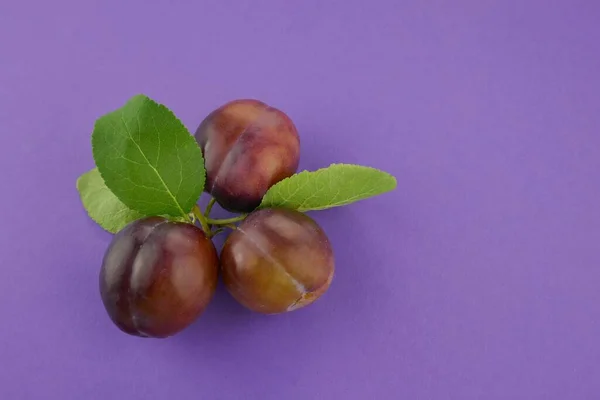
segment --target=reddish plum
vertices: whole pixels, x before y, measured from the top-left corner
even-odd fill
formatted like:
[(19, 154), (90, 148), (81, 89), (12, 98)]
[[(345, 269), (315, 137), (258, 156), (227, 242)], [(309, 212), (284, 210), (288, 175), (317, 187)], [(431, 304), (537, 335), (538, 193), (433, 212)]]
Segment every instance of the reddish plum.
[(112, 321), (123, 331), (129, 334), (145, 337), (167, 337), (179, 332), (193, 322), (203, 311), (213, 296), (217, 284), (218, 258), (213, 244), (200, 229), (190, 224), (169, 221), (161, 217), (148, 217), (132, 223), (115, 235), (104, 257), (100, 275), (100, 292), (105, 307)]
[(250, 214), (228, 238), (221, 253), (221, 266), (225, 285), (235, 299), (250, 310), (267, 314), (274, 314), (294, 310), (312, 303), (328, 289), (334, 274), (334, 256), (329, 240), (316, 222), (304, 214), (296, 211), (284, 209), (261, 209)]
[(241, 212), (250, 212), (258, 206), (263, 196), (271, 186), (296, 172), (299, 163), (300, 143), (296, 128), (291, 120), (285, 113), (262, 102), (255, 100), (246, 99), (229, 102), (211, 113), (202, 122), (194, 135), (203, 152), (207, 174), (206, 190), (213, 195), (221, 206), (230, 211)]

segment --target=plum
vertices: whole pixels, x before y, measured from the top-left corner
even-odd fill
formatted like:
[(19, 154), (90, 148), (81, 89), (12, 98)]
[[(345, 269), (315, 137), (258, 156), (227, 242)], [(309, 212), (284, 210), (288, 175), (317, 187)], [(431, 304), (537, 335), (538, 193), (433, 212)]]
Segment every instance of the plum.
[(324, 232), (314, 220), (302, 213), (292, 210), (275, 208), (257, 210), (250, 214), (228, 238), (223, 248), (220, 259), (224, 283), (228, 290), (237, 301), (250, 310), (267, 314), (275, 314), (295, 310), (312, 303), (328, 289), (334, 274), (334, 258), (332, 248), (328, 239)]
[(294, 174), (298, 168), (300, 149), (300, 142), (296, 128), (291, 120), (285, 113), (258, 100), (244, 99), (230, 102), (220, 107), (208, 115), (198, 127), (195, 137), (204, 154), (207, 176), (206, 189), (224, 209), (235, 212), (250, 212), (259, 205), (263, 196), (272, 185)]
[(100, 290), (103, 303), (112, 321), (123, 331), (129, 334), (144, 337), (165, 337), (170, 336), (182, 330), (194, 321), (203, 311), (213, 296), (217, 285), (218, 265), (218, 256), (213, 244), (200, 229), (190, 224), (170, 221), (161, 217), (146, 217), (128, 225), (115, 235), (105, 254), (100, 274)]

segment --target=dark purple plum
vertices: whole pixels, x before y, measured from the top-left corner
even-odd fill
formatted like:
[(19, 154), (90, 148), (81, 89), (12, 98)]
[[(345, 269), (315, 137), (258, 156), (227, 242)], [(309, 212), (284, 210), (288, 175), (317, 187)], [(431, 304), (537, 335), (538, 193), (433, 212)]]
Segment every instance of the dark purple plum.
[(334, 274), (334, 256), (329, 240), (318, 224), (311, 218), (300, 212), (284, 209), (261, 209), (250, 214), (228, 238), (221, 253), (221, 267), (226, 287), (236, 300), (248, 309), (265, 314), (276, 314), (298, 309), (311, 303), (321, 296), (328, 289)]
[(132, 223), (115, 235), (104, 257), (100, 275), (100, 290), (103, 303), (112, 321), (123, 331), (129, 334), (145, 337), (165, 337), (170, 336), (182, 330), (190, 324), (201, 314), (212, 298), (217, 284), (218, 266), (218, 257), (213, 244), (200, 229), (190, 224), (169, 221), (161, 217), (148, 217)]
[(247, 99), (229, 102), (211, 113), (202, 122), (194, 135), (204, 154), (207, 176), (206, 189), (218, 202), (225, 209), (236, 212), (250, 212), (259, 205), (263, 196), (272, 185), (294, 174), (298, 168), (300, 149), (298, 133), (291, 119), (281, 111), (256, 100)]

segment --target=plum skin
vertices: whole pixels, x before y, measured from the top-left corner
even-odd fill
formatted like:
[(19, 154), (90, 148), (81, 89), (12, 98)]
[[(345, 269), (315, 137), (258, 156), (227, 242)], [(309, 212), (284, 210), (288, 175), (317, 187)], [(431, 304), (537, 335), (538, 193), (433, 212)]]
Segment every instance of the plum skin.
[(258, 210), (250, 214), (228, 238), (222, 250), (220, 260), (223, 280), (228, 290), (237, 301), (250, 310), (266, 314), (276, 314), (295, 310), (312, 303), (324, 293), (329, 287), (334, 275), (334, 257), (331, 245), (324, 232), (316, 222), (305, 214), (292, 210), (275, 208)]
[(204, 155), (207, 180), (206, 189), (224, 209), (234, 212), (249, 212), (255, 209), (268, 189), (276, 183), (294, 174), (298, 168), (300, 153), (300, 142), (296, 128), (290, 118), (283, 112), (260, 101), (251, 99), (242, 99), (227, 103), (210, 113), (201, 123), (195, 133), (195, 137)]
[(200, 229), (190, 224), (170, 221), (161, 217), (147, 217), (131, 223), (115, 235), (104, 256), (99, 278), (101, 298), (109, 316), (116, 326), (124, 332), (136, 336), (161, 338), (170, 336), (182, 330), (190, 324), (201, 314), (212, 298), (217, 285), (218, 265), (217, 253), (213, 244)]

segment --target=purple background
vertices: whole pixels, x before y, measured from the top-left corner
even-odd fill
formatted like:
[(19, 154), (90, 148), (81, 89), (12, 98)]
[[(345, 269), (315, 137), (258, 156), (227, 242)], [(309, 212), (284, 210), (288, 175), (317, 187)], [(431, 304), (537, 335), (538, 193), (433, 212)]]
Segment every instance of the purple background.
[[(600, 399), (600, 75), (600, 4), (596, 1), (479, 1), (321, 1), (120, 1), (3, 1), (0, 7), (0, 118), (1, 224), (0, 333), (0, 399), (520, 399)], [(256, 97), (286, 111), (298, 125), (302, 140), (302, 167), (313, 169), (335, 162), (354, 162), (378, 167), (396, 175), (400, 186), (396, 192), (347, 207), (313, 214), (329, 234), (337, 255), (337, 275), (329, 292), (314, 306), (282, 316), (267, 317), (246, 312), (221, 289), (206, 313), (184, 333), (167, 340), (141, 340), (123, 335), (110, 323), (99, 300), (97, 279), (100, 260), (111, 237), (87, 219), (75, 189), (76, 177), (93, 166), (89, 136), (96, 117), (123, 104), (131, 95), (142, 92), (170, 106), (192, 130), (210, 110), (233, 98)]]

